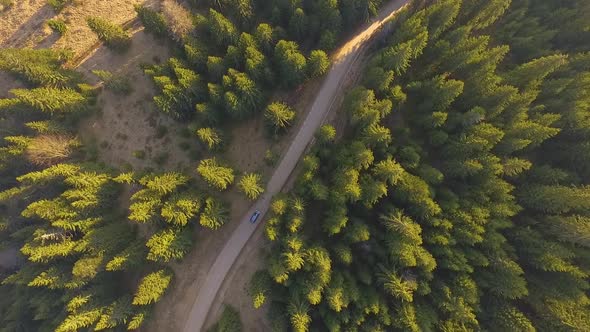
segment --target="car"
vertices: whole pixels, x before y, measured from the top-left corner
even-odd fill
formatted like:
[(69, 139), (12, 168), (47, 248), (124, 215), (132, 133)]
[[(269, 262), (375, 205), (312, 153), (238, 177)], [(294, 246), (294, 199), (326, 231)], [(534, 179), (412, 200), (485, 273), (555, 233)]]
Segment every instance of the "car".
[(259, 217), (261, 213), (259, 210), (256, 210), (252, 215), (250, 218), (250, 223), (254, 224), (257, 220)]

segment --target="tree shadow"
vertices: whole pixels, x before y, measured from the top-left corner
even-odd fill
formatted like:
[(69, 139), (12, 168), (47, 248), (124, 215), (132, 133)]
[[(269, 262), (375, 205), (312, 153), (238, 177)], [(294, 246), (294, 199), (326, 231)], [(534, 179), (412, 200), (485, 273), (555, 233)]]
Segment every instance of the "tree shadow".
[[(9, 47), (17, 47), (20, 45), (44, 24), (45, 24), (46, 20), (56, 15), (51, 5), (45, 4), (40, 8), (30, 17), (23, 23), (19, 27), (10, 37), (5, 40), (5, 45)], [(18, 8), (14, 8), (13, 10), (18, 10)]]
[(39, 49), (44, 48), (49, 48), (54, 44), (61, 38), (61, 34), (54, 32), (52, 32), (35, 46), (35, 48)]

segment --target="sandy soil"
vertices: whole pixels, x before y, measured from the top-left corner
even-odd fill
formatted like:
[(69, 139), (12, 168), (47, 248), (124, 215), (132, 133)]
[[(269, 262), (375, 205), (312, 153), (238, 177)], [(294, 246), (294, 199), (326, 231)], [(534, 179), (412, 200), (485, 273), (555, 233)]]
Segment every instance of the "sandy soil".
[(45, 0), (21, 0), (16, 2), (11, 8), (0, 13), (0, 47), (14, 47), (20, 45), (30, 37), (32, 33), (42, 27), (45, 21), (55, 15), (55, 13)]
[[(131, 48), (124, 54), (119, 54), (102, 47), (97, 50), (79, 66), (79, 70), (92, 80), (97, 78), (90, 71), (97, 69), (108, 70), (117, 75), (127, 76), (132, 83), (133, 91), (129, 96), (121, 96), (105, 89), (101, 94), (99, 100), (100, 111), (82, 122), (80, 130), (81, 139), (88, 145), (96, 145), (99, 150), (99, 160), (118, 168), (132, 166), (135, 170), (147, 167), (170, 170), (185, 170), (192, 162), (188, 152), (182, 150), (179, 145), (184, 141), (192, 147), (188, 151), (195, 150), (195, 138), (186, 139), (180, 134), (182, 126), (156, 110), (152, 102), (155, 91), (151, 79), (145, 75), (139, 67), (140, 63), (153, 63), (155, 57), (165, 60), (169, 57), (168, 47), (160, 43), (142, 30), (134, 34)], [(158, 127), (165, 127), (168, 133), (161, 138), (157, 138)], [(154, 159), (165, 154), (168, 156), (165, 163), (158, 165)], [(143, 150), (145, 158), (138, 158), (133, 154)]]
[[(88, 27), (85, 21), (88, 16), (97, 16), (105, 18), (116, 24), (126, 24), (136, 17), (134, 9), (134, 4), (145, 3), (151, 4), (160, 0), (75, 0), (64, 8), (60, 13), (56, 13), (53, 8), (46, 4), (46, 0), (18, 0), (12, 8), (0, 14), (0, 46), (7, 47), (38, 47), (69, 48), (77, 55), (82, 54), (92, 48), (98, 41), (97, 37)], [(60, 36), (55, 33), (45, 24), (46, 19), (59, 18), (64, 20), (68, 26), (68, 30), (64, 36)]]

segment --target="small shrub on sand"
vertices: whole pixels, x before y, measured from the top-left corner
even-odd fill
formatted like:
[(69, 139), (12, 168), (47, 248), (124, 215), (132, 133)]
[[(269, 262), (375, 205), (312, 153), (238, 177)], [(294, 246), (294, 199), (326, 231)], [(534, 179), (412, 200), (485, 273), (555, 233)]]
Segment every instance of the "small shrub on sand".
[(54, 31), (60, 34), (60, 35), (64, 35), (67, 31), (68, 28), (64, 20), (58, 19), (51, 19), (47, 21), (48, 26)]
[(87, 17), (87, 23), (91, 30), (92, 30), (97, 34), (98, 38), (102, 41), (109, 47), (116, 50), (122, 51), (126, 49), (130, 46), (131, 42), (130, 36), (121, 26), (99, 17)]
[(47, 0), (47, 2), (56, 12), (60, 12), (71, 0)]
[(136, 5), (135, 8), (139, 18), (144, 26), (146, 30), (160, 37), (166, 36), (168, 29), (164, 15), (150, 8), (143, 5)]
[(132, 86), (128, 78), (124, 76), (118, 75), (113, 75), (111, 72), (103, 70), (94, 70), (91, 72), (104, 81), (104, 86), (115, 93), (123, 95), (128, 95), (133, 91)]
[(0, 0), (0, 11), (6, 10), (13, 6), (14, 4), (14, 0)]

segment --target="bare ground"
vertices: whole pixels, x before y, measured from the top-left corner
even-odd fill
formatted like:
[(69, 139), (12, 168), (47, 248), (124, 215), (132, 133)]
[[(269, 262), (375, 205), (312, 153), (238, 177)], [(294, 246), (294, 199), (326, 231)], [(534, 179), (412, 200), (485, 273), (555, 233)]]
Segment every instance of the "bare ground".
[[(164, 60), (169, 57), (168, 47), (160, 43), (142, 30), (134, 34), (131, 48), (125, 54), (119, 54), (102, 47), (97, 50), (81, 64), (78, 70), (82, 72), (90, 79), (97, 79), (90, 71), (97, 69), (106, 70), (128, 78), (132, 84), (133, 92), (128, 96), (123, 96), (107, 90), (102, 92), (99, 99), (99, 104), (101, 111), (84, 120), (81, 124), (79, 132), (84, 143), (99, 148), (98, 158), (108, 165), (119, 168), (132, 168), (137, 170), (149, 167), (168, 170), (185, 170), (192, 162), (188, 151), (195, 150), (195, 138), (182, 138), (183, 126), (156, 110), (152, 102), (155, 91), (151, 79), (144, 74), (138, 65), (145, 63), (154, 63), (154, 56)], [(168, 132), (158, 139), (158, 127)], [(190, 148), (185, 152), (180, 146), (183, 142)], [(143, 158), (138, 158), (140, 152), (144, 154)], [(155, 162), (157, 158), (161, 158), (160, 163)]]
[[(90, 16), (103, 17), (116, 24), (125, 24), (135, 17), (134, 5), (142, 3), (153, 3), (160, 0), (75, 0), (64, 8), (60, 13), (56, 13), (46, 0), (20, 0), (15, 2), (14, 6), (0, 14), (0, 47), (39, 47), (64, 48), (71, 49), (75, 55), (80, 55), (92, 48), (99, 40), (86, 24), (86, 18)], [(51, 18), (63, 19), (68, 27), (68, 31), (61, 37), (55, 33), (44, 23)]]

